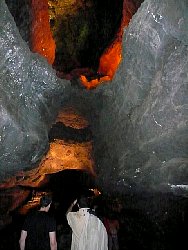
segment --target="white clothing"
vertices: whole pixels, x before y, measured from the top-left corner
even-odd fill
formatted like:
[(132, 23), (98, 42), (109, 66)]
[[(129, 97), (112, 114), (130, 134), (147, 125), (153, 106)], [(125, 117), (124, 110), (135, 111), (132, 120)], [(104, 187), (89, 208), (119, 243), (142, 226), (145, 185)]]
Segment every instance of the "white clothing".
[(94, 215), (89, 213), (87, 208), (82, 208), (77, 212), (68, 212), (67, 217), (68, 223), (72, 229), (72, 239), (71, 250), (107, 250), (108, 248), (108, 238), (106, 230), (102, 222), (99, 218)]

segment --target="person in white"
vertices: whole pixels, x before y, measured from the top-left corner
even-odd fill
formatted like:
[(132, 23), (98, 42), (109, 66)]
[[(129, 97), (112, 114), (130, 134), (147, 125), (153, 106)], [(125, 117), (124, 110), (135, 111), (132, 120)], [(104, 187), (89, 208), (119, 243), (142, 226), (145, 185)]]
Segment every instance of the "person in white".
[[(87, 196), (86, 198), (82, 196), (78, 201), (76, 200), (72, 203), (68, 210), (66, 214), (68, 223), (70, 226), (72, 230), (72, 239), (71, 250), (107, 250), (108, 248), (108, 238), (106, 230), (102, 222), (98, 217), (94, 215), (89, 213), (88, 202)], [(72, 207), (77, 203), (79, 210), (76, 212), (72, 212)]]

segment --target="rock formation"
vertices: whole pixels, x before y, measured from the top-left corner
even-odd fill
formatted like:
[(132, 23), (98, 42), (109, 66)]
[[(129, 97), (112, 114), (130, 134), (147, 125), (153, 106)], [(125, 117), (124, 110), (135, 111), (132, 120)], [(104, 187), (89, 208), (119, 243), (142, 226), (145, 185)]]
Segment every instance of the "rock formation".
[(1, 89), (0, 96), (0, 182), (16, 173), (37, 167), (42, 157), (46, 154), (49, 147), (48, 135), (50, 128), (56, 117), (60, 106), (75, 107), (88, 119), (93, 137), (95, 167), (99, 185), (104, 189), (121, 193), (155, 191), (182, 193), (187, 192), (188, 178), (188, 148), (187, 111), (188, 105), (187, 101), (188, 87), (188, 6), (186, 0), (179, 1), (173, 0), (145, 0), (132, 19), (128, 28), (124, 29), (122, 61), (112, 81), (103, 84), (90, 92), (79, 85), (71, 85), (69, 81), (58, 79), (52, 67), (39, 55), (31, 53), (26, 42), (22, 40), (14, 21), (4, 1), (0, 1), (0, 85)]

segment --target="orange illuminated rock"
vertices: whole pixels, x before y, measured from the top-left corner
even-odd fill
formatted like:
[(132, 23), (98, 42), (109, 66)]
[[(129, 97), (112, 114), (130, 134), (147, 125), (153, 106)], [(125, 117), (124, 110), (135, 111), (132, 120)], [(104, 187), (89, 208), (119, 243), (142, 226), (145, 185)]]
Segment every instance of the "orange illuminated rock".
[(87, 89), (91, 89), (94, 88), (103, 82), (111, 80), (109, 76), (105, 76), (98, 79), (99, 78), (95, 79), (92, 79), (94, 80), (88, 81), (87, 79), (83, 74), (82, 76), (81, 74), (80, 79), (82, 83)]
[(20, 186), (39, 187), (45, 184), (48, 180), (47, 175), (69, 169), (74, 170), (78, 170), (85, 171), (94, 177), (97, 177), (94, 168), (94, 163), (92, 157), (92, 142), (79, 143), (71, 142), (68, 143), (62, 140), (54, 140), (52, 143), (51, 141), (49, 150), (46, 156), (44, 156), (41, 162), (38, 167), (29, 171), (22, 172), (16, 176), (6, 180), (5, 182), (0, 184), (0, 189), (11, 188), (16, 186)]
[(48, 0), (31, 0), (31, 14), (32, 18), (31, 25), (31, 31), (30, 40), (31, 50), (40, 54), (45, 57), (50, 64), (54, 64), (53, 63), (55, 59), (55, 48), (56, 48), (54, 40), (51, 33), (49, 20), (48, 5)]
[(75, 108), (71, 107), (63, 107), (59, 112), (57, 118), (56, 117), (56, 122), (60, 122), (64, 124), (66, 127), (70, 127), (76, 129), (81, 129), (85, 128), (89, 126), (89, 124), (86, 118), (80, 114), (78, 112)]
[(103, 75), (104, 76), (99, 79), (95, 79), (90, 81), (88, 81), (86, 77), (81, 75), (80, 79), (83, 85), (88, 89), (94, 88), (103, 82), (106, 81), (112, 80), (117, 69), (121, 61), (122, 57), (122, 40), (124, 28), (127, 27), (132, 17), (137, 10), (140, 4), (136, 4), (129, 0), (124, 0), (123, 5), (123, 10), (121, 24), (113, 42), (111, 44), (104, 52), (101, 57), (99, 62), (98, 73), (99, 75)]
[(110, 80), (112, 79), (114, 75), (121, 60), (122, 45), (122, 41), (118, 41), (120, 40), (119, 38), (115, 40), (112, 45), (108, 48), (107, 49), (103, 55), (101, 56), (100, 61), (98, 72), (101, 74), (108, 76)]
[(118, 67), (122, 57), (122, 39), (124, 27), (127, 27), (132, 17), (136, 10), (136, 6), (135, 6), (128, 0), (124, 0), (123, 7), (123, 12), (121, 24), (119, 29), (116, 35), (116, 37), (114, 41), (112, 43), (105, 51), (102, 55), (100, 59), (100, 61), (98, 71), (101, 74), (109, 76), (110, 79), (112, 79)]

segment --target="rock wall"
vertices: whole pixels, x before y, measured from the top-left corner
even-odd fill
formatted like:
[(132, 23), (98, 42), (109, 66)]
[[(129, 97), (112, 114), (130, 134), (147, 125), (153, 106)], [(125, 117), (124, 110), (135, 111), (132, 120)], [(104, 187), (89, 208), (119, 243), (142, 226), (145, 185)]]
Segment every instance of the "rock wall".
[(0, 6), (0, 86), (1, 90), (0, 95), (0, 142), (0, 181), (8, 176), (20, 171), (33, 167), (37, 164), (48, 149), (48, 132), (52, 123), (55, 118), (62, 99), (62, 94), (69, 86), (68, 82), (63, 80), (58, 80), (55, 73), (52, 68), (48, 65), (47, 61), (36, 54), (31, 53), (27, 45), (22, 39), (4, 1), (0, 1)]
[[(16, 172), (34, 167), (45, 153), (48, 147), (48, 132), (60, 106), (74, 107), (89, 120), (93, 136), (95, 165), (98, 176), (98, 183), (102, 188), (107, 190), (109, 196), (115, 191), (115, 200), (120, 200), (123, 207), (120, 218), (121, 223), (120, 240), (120, 247), (128, 249), (179, 249), (187, 240), (186, 231), (187, 221), (188, 159), (187, 101), (188, 87), (188, 5), (186, 0), (179, 1), (171, 0), (146, 0), (134, 16), (128, 28), (124, 33), (123, 46), (123, 59), (113, 81), (109, 82), (94, 90), (89, 91), (77, 85), (78, 81), (72, 81), (72, 89), (67, 81), (57, 79), (54, 72), (44, 59), (30, 52), (26, 44), (22, 39), (3, 0), (0, 3), (0, 141), (0, 182), (9, 175), (14, 175)], [(19, 206), (28, 196), (28, 190), (22, 189), (20, 185), (9, 189), (5, 185), (0, 194), (0, 228), (11, 223), (10, 212)], [(18, 244), (18, 239), (6, 230), (5, 235), (1, 233), (3, 249), (10, 249), (9, 244)], [(151, 193), (151, 191), (172, 192), (186, 196), (175, 196), (171, 194)], [(124, 191), (129, 194), (120, 196)], [(112, 205), (111, 198), (107, 204)], [(140, 193), (131, 194), (135, 191)], [(25, 176), (19, 175), (15, 178)]]
[(188, 18), (188, 8), (186, 0), (178, 3), (174, 0), (156, 1), (146, 0), (133, 17), (128, 29), (124, 31), (123, 46), (123, 59), (113, 80), (92, 91), (88, 91), (72, 84), (71, 96), (68, 82), (57, 79), (52, 69), (45, 60), (30, 52), (25, 42), (21, 39), (13, 20), (5, 4), (1, 1), (0, 15), (1, 21), (0, 27), (1, 39), (0, 55), (1, 61), (0, 74), (1, 98), (1, 180), (10, 172), (12, 173), (35, 165), (46, 151), (48, 146), (48, 132), (51, 124), (58, 111), (59, 103), (74, 106), (84, 114), (90, 122), (91, 128), (93, 133), (94, 153), (99, 183), (109, 189), (124, 191), (132, 189), (137, 190), (165, 190), (180, 188), (187, 188), (188, 182), (187, 161), (187, 109), (188, 29), (186, 25)]
[(146, 0), (141, 6), (133, 18), (127, 30), (125, 30), (123, 42), (123, 60), (112, 82), (108, 85), (103, 85), (98, 90), (102, 93), (97, 100), (100, 108), (97, 112), (96, 119), (93, 119), (93, 132), (95, 136), (95, 147), (96, 165), (104, 185), (114, 188), (110, 183), (115, 183), (115, 188), (123, 191), (133, 189), (140, 191), (142, 188), (146, 190), (161, 190), (165, 191), (176, 188), (185, 188), (188, 183), (188, 143), (187, 115), (188, 101), (187, 95), (188, 93), (188, 25), (188, 8), (187, 1), (178, 2), (174, 0), (156, 1)]

